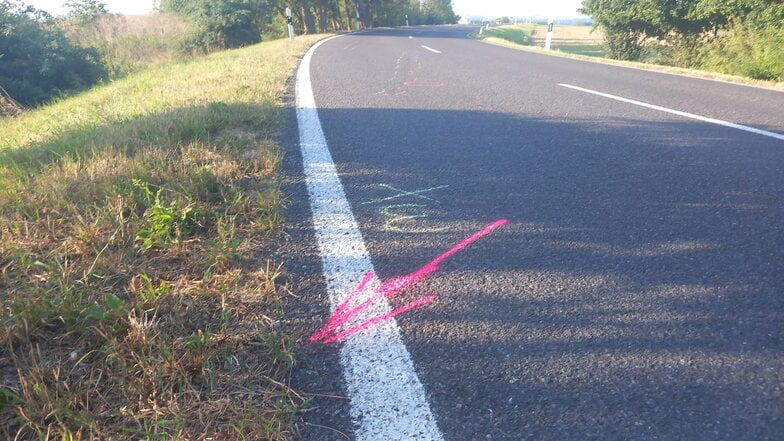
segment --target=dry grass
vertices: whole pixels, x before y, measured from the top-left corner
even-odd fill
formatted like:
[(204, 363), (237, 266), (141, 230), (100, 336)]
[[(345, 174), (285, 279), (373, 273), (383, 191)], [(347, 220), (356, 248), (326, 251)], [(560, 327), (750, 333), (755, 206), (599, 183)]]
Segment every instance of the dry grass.
[(25, 110), (23, 106), (19, 103), (14, 100), (7, 92), (7, 91), (0, 86), (0, 118), (5, 117), (11, 117), (21, 115)]
[(290, 344), (279, 324), (283, 289), (278, 282), (279, 267), (258, 253), (277, 229), (281, 200), (276, 169), (282, 156), (274, 140), (281, 122), (276, 104), (297, 59), (317, 37), (268, 43), (148, 70), (78, 96), (0, 122), (0, 296), (0, 438), (49, 440), (202, 439), (286, 439), (302, 398), (285, 385), (292, 359)]
[(127, 16), (111, 14), (104, 14), (97, 18), (96, 22), (62, 21), (60, 25), (70, 40), (79, 46), (96, 48), (101, 56), (102, 62), (109, 70), (111, 75), (115, 77), (150, 66), (183, 59), (183, 42), (194, 30), (191, 24), (180, 17), (172, 14), (157, 13), (138, 16)]
[[(567, 26), (555, 25), (551, 45), (552, 50), (565, 53), (587, 56), (604, 57), (604, 52), (602, 48), (604, 37), (599, 29), (594, 29), (590, 26), (580, 25), (573, 25)], [(491, 42), (504, 41), (520, 45), (544, 48), (547, 31), (547, 25), (526, 24), (495, 27), (488, 30), (483, 34), (483, 38)]]
[[(551, 48), (557, 51), (586, 56), (603, 57), (605, 54), (602, 46), (604, 42), (604, 37), (601, 31), (590, 26), (566, 26), (556, 25), (554, 27)], [(547, 30), (547, 25), (537, 25), (531, 30), (532, 44), (540, 47), (544, 47)]]

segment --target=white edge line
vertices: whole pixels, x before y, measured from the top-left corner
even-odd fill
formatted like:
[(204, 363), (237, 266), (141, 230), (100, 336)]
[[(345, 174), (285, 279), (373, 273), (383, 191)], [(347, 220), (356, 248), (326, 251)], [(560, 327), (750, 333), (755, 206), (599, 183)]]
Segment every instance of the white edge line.
[(437, 54), (441, 54), (442, 52), (435, 49), (429, 47), (425, 45), (421, 45), (422, 49), (423, 47), (424, 49)]
[(784, 140), (784, 134), (781, 134), (730, 122), (689, 113), (643, 102), (625, 98), (572, 85), (559, 83), (558, 85), (564, 87), (631, 104), (692, 119), (744, 131), (780, 140)]
[[(412, 360), (402, 340), (396, 320), (391, 320), (351, 336), (340, 346), (340, 356), (355, 432), (355, 439), (359, 441), (401, 440), (443, 441), (443, 436), (437, 426), (422, 385), (415, 372)], [(304, 170), (311, 206), (315, 233), (321, 257), (331, 308), (333, 312), (366, 273), (375, 271), (347, 199), (323, 133), (314, 99), (310, 77), (311, 57), (319, 46), (337, 36), (323, 40), (311, 47), (303, 58), (297, 71), (296, 88), (296, 108)], [(383, 298), (352, 321), (349, 326), (390, 311), (390, 304)], [(367, 289), (354, 300), (358, 303), (367, 299), (380, 282), (374, 278)]]

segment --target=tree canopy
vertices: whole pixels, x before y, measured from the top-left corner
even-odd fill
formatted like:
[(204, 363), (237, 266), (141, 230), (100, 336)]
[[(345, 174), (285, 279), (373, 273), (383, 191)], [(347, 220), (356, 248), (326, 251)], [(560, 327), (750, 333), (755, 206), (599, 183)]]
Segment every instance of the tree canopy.
[(54, 19), (48, 14), (25, 5), (18, 1), (2, 0), (0, 4), (0, 83), (15, 100), (26, 106), (31, 106), (47, 101), (63, 92), (87, 88), (106, 77), (106, 73), (99, 61), (95, 50), (73, 46), (59, 28), (55, 26)]
[[(646, 45), (652, 42), (663, 42), (672, 49), (673, 63), (688, 66), (698, 62), (703, 49), (715, 41), (727, 37), (731, 28), (765, 34), (772, 27), (782, 28), (781, 24), (784, 17), (784, 3), (780, 0), (584, 0), (582, 12), (592, 16), (596, 24), (605, 31), (607, 49), (611, 56), (621, 59), (634, 60), (641, 58)], [(773, 42), (767, 41), (760, 43), (775, 46), (781, 44), (776, 36)]]
[(261, 30), (259, 26), (257, 16), (263, 11), (262, 7), (264, 2), (249, 0), (163, 0), (160, 5), (162, 11), (175, 13), (191, 19), (198, 27), (199, 33), (194, 36), (193, 44), (206, 50), (226, 48), (234, 48), (256, 43), (261, 40)]
[[(113, 48), (108, 42), (96, 44), (100, 36), (102, 19), (108, 16), (106, 5), (100, 0), (68, 0), (69, 13), (64, 17), (56, 18), (25, 4), (23, 0), (0, 0), (0, 84), (10, 97), (26, 106), (35, 106), (67, 92), (88, 88), (119, 70), (112, 62)], [(451, 0), (162, 0), (158, 4), (161, 12), (170, 12), (184, 18), (192, 24), (188, 37), (176, 43), (182, 52), (205, 52), (254, 44), (265, 38), (279, 38), (287, 35), (285, 11), (288, 6), (293, 10), (293, 22), (298, 34), (351, 30), (381, 26), (390, 26), (455, 23), (459, 18), (452, 11)]]
[(339, 31), (380, 26), (399, 26), (405, 24), (407, 18), (410, 25), (456, 23), (459, 18), (452, 9), (451, 0), (243, 0), (162, 0), (160, 5), (161, 11), (177, 13), (194, 21), (200, 29), (203, 46), (216, 45), (226, 47), (248, 44), (257, 41), (252, 35), (276, 38), (286, 34), (285, 11), (287, 7), (292, 9), (294, 25), (298, 34)]

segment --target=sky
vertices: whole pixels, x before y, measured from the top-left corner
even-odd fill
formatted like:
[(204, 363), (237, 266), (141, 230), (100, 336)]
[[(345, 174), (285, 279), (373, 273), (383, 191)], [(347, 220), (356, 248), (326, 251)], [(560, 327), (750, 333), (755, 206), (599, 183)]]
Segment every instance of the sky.
[[(106, 5), (109, 12), (126, 15), (138, 15), (150, 13), (153, 8), (153, 0), (102, 0)], [(67, 8), (62, 7), (68, 0), (22, 0), (26, 4), (31, 5), (38, 9), (46, 11), (56, 16), (67, 13)]]
[(530, 16), (537, 17), (568, 18), (581, 17), (576, 11), (582, 6), (582, 0), (453, 0), (453, 9), (456, 14), (466, 17), (482, 17), (490, 19), (505, 16), (522, 18)]
[[(453, 0), (453, 8), (456, 13), (464, 17), (481, 17), (491, 19), (503, 16), (522, 17), (532, 16), (537, 17), (570, 18), (578, 17), (577, 9), (581, 7), (582, 0)], [(127, 15), (144, 14), (149, 13), (153, 7), (153, 0), (103, 0), (110, 12)], [(46, 11), (54, 15), (60, 15), (68, 12), (62, 5), (66, 2), (62, 0), (26, 0), (25, 3)]]

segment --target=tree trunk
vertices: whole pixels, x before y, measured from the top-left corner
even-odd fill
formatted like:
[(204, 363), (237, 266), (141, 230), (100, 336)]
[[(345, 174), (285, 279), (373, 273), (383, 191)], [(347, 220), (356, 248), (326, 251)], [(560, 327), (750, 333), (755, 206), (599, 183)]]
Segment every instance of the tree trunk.
[(323, 33), (328, 32), (328, 15), (327, 11), (326, 0), (317, 0), (316, 5), (318, 17), (319, 31)]
[(359, 23), (358, 27), (363, 28), (363, 29), (372, 27), (369, 5), (368, 4), (368, 0), (357, 0), (357, 7), (359, 18)]
[(303, 19), (303, 23), (305, 27), (305, 34), (312, 34), (316, 33), (315, 22), (312, 12), (308, 6), (309, 5), (301, 5), (301, 14)]
[(345, 0), (344, 4), (345, 8), (346, 16), (346, 22), (347, 28), (348, 30), (352, 30), (352, 20), (354, 19), (355, 15), (356, 14), (352, 14), (352, 4), (351, 0)]
[(331, 17), (331, 25), (333, 30), (335, 31), (339, 31), (343, 30), (343, 26), (341, 22), (337, 20), (333, 17), (332, 19)]

